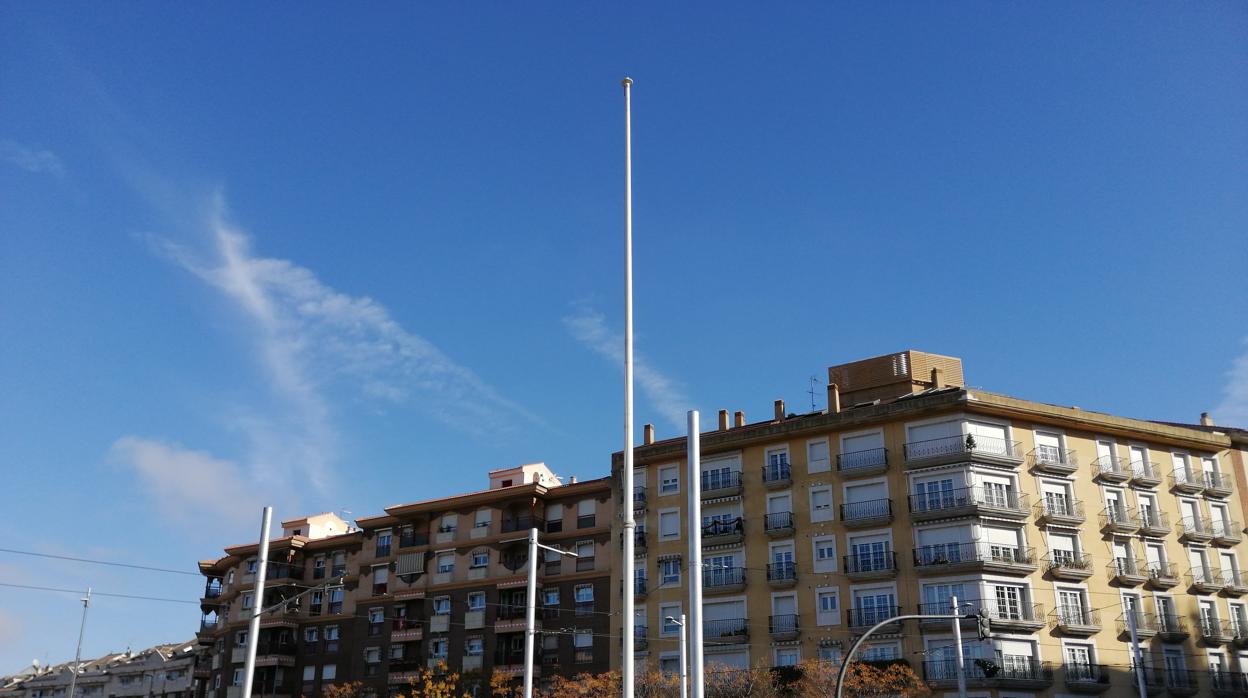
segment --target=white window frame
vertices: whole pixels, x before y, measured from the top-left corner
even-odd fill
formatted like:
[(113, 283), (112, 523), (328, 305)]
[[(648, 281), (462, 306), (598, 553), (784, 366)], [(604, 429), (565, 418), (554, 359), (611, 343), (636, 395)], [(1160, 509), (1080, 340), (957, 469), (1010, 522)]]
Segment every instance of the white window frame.
[[(809, 487), (808, 494), (808, 502), (810, 513), (810, 520), (815, 523), (833, 521), (835, 518), (835, 503), (831, 484), (817, 484)], [(827, 492), (828, 503), (826, 507), (822, 509), (816, 509), (815, 496), (817, 492)]]
[[(665, 508), (658, 511), (658, 532), (661, 540), (679, 540), (681, 537), (680, 533), (681, 525), (681, 510), (678, 508)], [(665, 533), (663, 529), (664, 516), (674, 516), (676, 522), (675, 533)]]

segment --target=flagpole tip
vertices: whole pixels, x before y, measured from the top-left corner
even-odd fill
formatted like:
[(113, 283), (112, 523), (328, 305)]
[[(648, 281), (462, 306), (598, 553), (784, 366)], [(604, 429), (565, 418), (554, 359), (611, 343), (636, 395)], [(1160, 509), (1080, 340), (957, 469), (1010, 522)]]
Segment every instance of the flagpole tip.
[(630, 77), (626, 77), (621, 81), (621, 85), (626, 88), (630, 87), (633, 83), (633, 81)]

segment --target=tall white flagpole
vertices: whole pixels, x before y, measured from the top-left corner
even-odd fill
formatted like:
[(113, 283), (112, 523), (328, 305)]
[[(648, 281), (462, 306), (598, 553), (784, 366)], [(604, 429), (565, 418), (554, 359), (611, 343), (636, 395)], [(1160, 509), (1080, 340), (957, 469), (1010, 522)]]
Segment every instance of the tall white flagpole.
[(252, 612), (249, 621), (245, 656), (242, 695), (251, 698), (253, 685), (261, 616), (264, 609), (264, 592), (268, 562), (272, 507), (264, 506), (262, 514), (262, 526), (259, 545), (257, 571), (256, 569)]
[(702, 606), (703, 590), (702, 533), (701, 503), (700, 434), (699, 411), (692, 410), (687, 413), (687, 453), (689, 502), (688, 513), (689, 562), (688, 567), (689, 593), (689, 608), (688, 612), (690, 653), (690, 698), (705, 698), (704, 634)]
[(633, 320), (632, 293), (632, 180), (631, 157), (631, 91), (632, 79), (627, 77), (622, 80), (625, 100), (625, 326), (624, 335), (625, 411), (622, 479), (623, 535), (623, 608), (624, 630), (622, 637), (622, 698), (634, 698), (634, 667), (635, 581), (634, 539), (636, 524), (634, 516), (633, 427)]

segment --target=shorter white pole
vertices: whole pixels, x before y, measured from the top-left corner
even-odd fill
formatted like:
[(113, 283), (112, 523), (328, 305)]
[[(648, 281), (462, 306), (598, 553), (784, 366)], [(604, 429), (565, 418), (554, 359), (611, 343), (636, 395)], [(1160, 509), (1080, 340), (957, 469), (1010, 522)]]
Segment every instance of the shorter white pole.
[(961, 618), (957, 597), (951, 597), (952, 611), (954, 616), (953, 623), (954, 645), (955, 643), (957, 670), (957, 681), (958, 691), (960, 698), (967, 698), (964, 661), (960, 624)]
[(531, 528), (528, 539), (529, 565), (526, 595), (526, 630), (525, 637), (524, 698), (533, 698), (534, 661), (536, 628), (537, 567), (538, 549), (538, 528)]
[(1136, 668), (1136, 675), (1138, 691), (1140, 696), (1147, 696), (1144, 673), (1145, 669), (1141, 650), (1138, 639), (1136, 620), (1136, 612), (1135, 604), (1139, 603), (1138, 599), (1134, 604), (1127, 609), (1129, 625), (1132, 654)]
[(267, 506), (263, 508), (261, 532), (258, 555), (258, 564), (256, 572), (252, 613), (249, 622), (244, 667), (244, 675), (241, 695), (245, 698), (251, 698), (255, 672), (255, 665), (261, 616), (264, 611), (264, 590), (267, 572), (272, 508)]
[(80, 627), (74, 665), (74, 672), (72, 676), (69, 691), (69, 698), (73, 698), (75, 692), (77, 679), (80, 668), (81, 649), (85, 628), (85, 623), (89, 606), (91, 593), (91, 589), (89, 587), (86, 592), (86, 596), (81, 600), (83, 604), (83, 610)]
[(680, 698), (688, 698), (688, 663), (687, 646), (688, 628), (686, 622), (686, 614), (682, 613), (680, 619), (680, 641), (679, 645), (680, 655)]

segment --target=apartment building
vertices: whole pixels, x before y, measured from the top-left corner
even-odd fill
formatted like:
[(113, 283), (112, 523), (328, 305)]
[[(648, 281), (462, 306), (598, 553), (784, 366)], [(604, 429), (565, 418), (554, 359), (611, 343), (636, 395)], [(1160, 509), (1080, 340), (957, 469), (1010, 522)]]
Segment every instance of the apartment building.
[[(1133, 620), (1143, 651), (1148, 694), (1228, 695), (1248, 688), (1248, 579), (1243, 570), (1244, 493), (1235, 487), (1244, 470), (1245, 432), (1204, 425), (1163, 424), (1025, 400), (966, 387), (961, 360), (912, 350), (828, 368), (828, 409), (803, 415), (788, 414), (778, 400), (771, 420), (747, 424), (742, 412), (711, 415), (700, 440), (702, 570), (688, 569), (686, 438), (655, 441), (652, 426), (635, 452), (636, 579), (635, 649), (639, 663), (675, 667), (680, 629), (667, 619), (688, 611), (688, 574), (702, 574), (705, 657), (708, 665), (791, 665), (806, 659), (836, 660), (869, 627), (903, 614), (950, 612), (950, 598), (992, 620), (992, 638), (980, 641), (972, 621), (962, 624), (968, 686), (976, 696), (1007, 698), (1101, 693), (1135, 687), (1128, 639)], [(952, 620), (888, 624), (864, 644), (860, 658), (905, 660), (940, 692), (957, 685)], [(615, 453), (612, 476), (619, 483), (622, 456)], [(621, 619), (611, 630), (616, 639), (628, 623)]]
[[(352, 527), (330, 513), (282, 523), (283, 537), (272, 541), (263, 608), (278, 607), (262, 616), (253, 693), (271, 696), (316, 696), (328, 684), (361, 681), (369, 694), (383, 696), (403, 691), (418, 670), (445, 665), (472, 683), (485, 681), (491, 672), (523, 673), (528, 531), (538, 528), (541, 542), (573, 553), (575, 557), (546, 552), (538, 565), (541, 641), (534, 659), (539, 678), (609, 669), (610, 535), (614, 513), (609, 478), (564, 483), (542, 463), (490, 471), (488, 489), (457, 496), (386, 507), (381, 515), (357, 519)], [(212, 647), (209, 696), (235, 698), (241, 691), (242, 670), (247, 642), (247, 617), (258, 602), (253, 597), (257, 544), (227, 548), (225, 557), (200, 564), (206, 583), (200, 639)]]
[[(74, 695), (80, 698), (126, 698), (131, 697), (196, 698), (200, 695), (195, 675), (201, 653), (195, 641), (160, 645), (137, 652), (127, 651), (84, 660), (79, 663)], [(74, 677), (74, 662), (48, 666), (32, 665), (18, 674), (0, 679), (0, 696), (7, 698), (68, 698), (70, 685)]]

